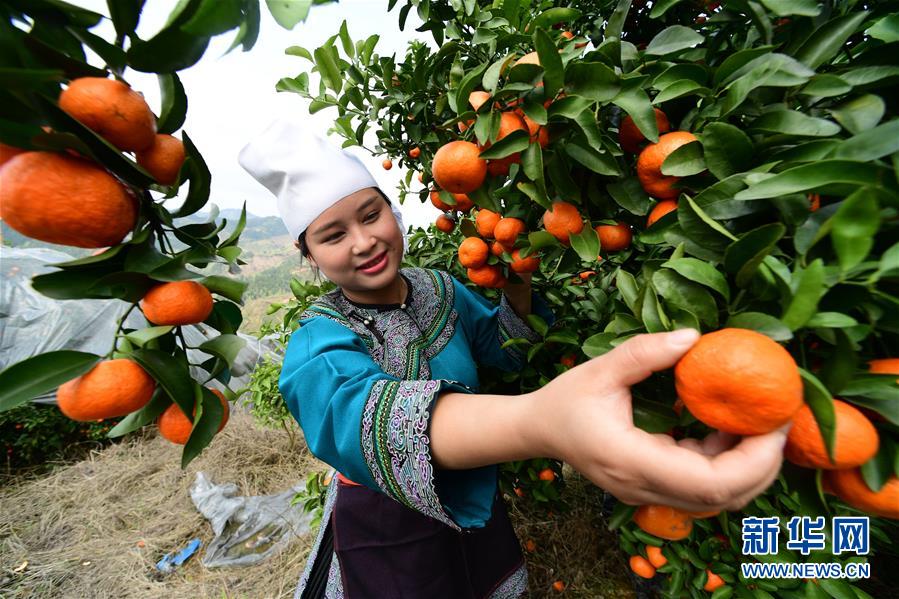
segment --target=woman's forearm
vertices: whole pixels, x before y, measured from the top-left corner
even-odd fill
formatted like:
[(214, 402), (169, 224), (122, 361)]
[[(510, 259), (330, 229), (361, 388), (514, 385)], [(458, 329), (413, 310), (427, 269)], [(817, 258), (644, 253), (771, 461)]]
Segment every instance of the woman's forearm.
[(515, 396), (454, 393), (442, 394), (438, 399), (431, 416), (430, 435), (432, 457), (439, 467), (449, 469), (465, 469), (541, 456), (545, 457), (547, 432), (542, 428), (548, 420), (540, 417), (541, 397), (535, 393)]

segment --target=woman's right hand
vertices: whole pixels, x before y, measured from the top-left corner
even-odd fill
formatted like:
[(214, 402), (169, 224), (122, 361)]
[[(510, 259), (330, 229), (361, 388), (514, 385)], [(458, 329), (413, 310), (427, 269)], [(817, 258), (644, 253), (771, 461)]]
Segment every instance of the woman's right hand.
[(662, 504), (691, 511), (732, 510), (741, 508), (766, 489), (778, 475), (782, 461), (782, 449), (786, 439), (787, 427), (764, 435), (740, 438), (717, 431), (702, 441), (689, 439), (678, 442), (666, 435), (648, 433), (634, 426), (630, 388), (655, 372), (671, 368), (700, 337), (696, 331), (686, 329), (669, 333), (638, 335), (604, 355), (593, 359), (558, 376), (531, 396), (536, 416), (533, 430), (528, 431), (545, 454), (565, 461), (593, 482), (629, 505)]

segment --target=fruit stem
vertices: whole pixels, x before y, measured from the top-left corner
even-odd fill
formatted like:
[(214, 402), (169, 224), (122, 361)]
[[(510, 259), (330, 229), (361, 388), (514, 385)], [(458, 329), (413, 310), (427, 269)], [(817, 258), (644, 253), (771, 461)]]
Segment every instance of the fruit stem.
[(117, 326), (113, 341), (112, 347), (105, 357), (110, 358), (117, 348), (118, 339), (122, 336), (120, 334), (127, 318), (133, 310), (137, 307), (137, 303), (132, 303), (126, 311), (117, 321)]

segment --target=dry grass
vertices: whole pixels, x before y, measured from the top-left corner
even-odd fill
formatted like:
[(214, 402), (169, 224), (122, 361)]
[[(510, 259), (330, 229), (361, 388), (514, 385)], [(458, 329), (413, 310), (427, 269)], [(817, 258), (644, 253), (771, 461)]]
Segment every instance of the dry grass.
[[(235, 410), (228, 426), (185, 472), (179, 469), (179, 450), (150, 431), (129, 441), (94, 452), (80, 462), (59, 467), (48, 474), (14, 482), (0, 490), (0, 596), (8, 599), (57, 597), (202, 598), (291, 598), (311, 543), (311, 534), (295, 540), (284, 552), (254, 567), (206, 570), (196, 555), (170, 577), (156, 577), (154, 563), (164, 554), (199, 536), (206, 546), (212, 537), (211, 529), (190, 501), (189, 488), (198, 469), (207, 472), (215, 483), (235, 482), (245, 495), (279, 493), (323, 467), (301, 444), (291, 451), (286, 432), (256, 429), (248, 415)], [(533, 538), (538, 549), (528, 555), (532, 597), (558, 596), (550, 587), (555, 580), (562, 580), (568, 585), (564, 597), (634, 597), (623, 558), (601, 517), (602, 492), (568, 470), (565, 497), (573, 509), (569, 513), (552, 517), (523, 510), (520, 502), (509, 502), (509, 511), (522, 542)], [(29, 563), (22, 572), (12, 572), (25, 561)]]

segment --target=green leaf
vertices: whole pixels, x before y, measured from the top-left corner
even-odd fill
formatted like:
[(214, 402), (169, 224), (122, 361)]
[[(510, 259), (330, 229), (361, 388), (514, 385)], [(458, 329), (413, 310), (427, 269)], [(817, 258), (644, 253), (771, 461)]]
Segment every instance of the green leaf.
[(129, 414), (107, 433), (107, 438), (115, 438), (123, 436), (155, 421), (165, 410), (172, 403), (167, 395), (163, 393), (157, 388), (150, 401), (142, 408)]
[(710, 327), (716, 327), (718, 323), (718, 310), (715, 302), (710, 293), (701, 286), (676, 273), (672, 270), (660, 269), (655, 272), (652, 277), (653, 285), (663, 297), (667, 303), (693, 314)]
[(714, 72), (713, 83), (716, 87), (744, 73), (743, 69), (746, 65), (751, 63), (760, 57), (771, 53), (775, 46), (761, 46), (756, 48), (749, 48), (741, 50), (727, 56), (720, 65)]
[(129, 67), (138, 71), (150, 73), (169, 73), (185, 69), (196, 64), (206, 51), (210, 37), (193, 35), (182, 31), (176, 27), (167, 27), (147, 41), (133, 41), (126, 54)]
[(593, 335), (585, 340), (581, 348), (588, 357), (593, 358), (604, 354), (615, 348), (612, 343), (619, 335), (613, 332), (602, 332)]
[(704, 37), (692, 29), (681, 25), (673, 25), (659, 32), (650, 42), (646, 48), (645, 53), (649, 55), (662, 56), (697, 46), (704, 41)]
[(525, 175), (533, 181), (537, 182), (540, 187), (545, 187), (543, 182), (544, 174), (542, 149), (538, 143), (530, 143), (521, 158), (521, 162)]
[(872, 94), (866, 94), (847, 102), (836, 108), (830, 110), (834, 117), (842, 126), (855, 135), (871, 129), (879, 123), (885, 114), (886, 107), (882, 98)]
[(820, 429), (829, 456), (832, 462), (836, 426), (835, 419), (835, 412), (832, 395), (824, 385), (813, 374), (800, 367), (800, 374), (802, 378), (804, 401), (810, 408)]
[(185, 131), (181, 134), (187, 160), (182, 170), (182, 175), (186, 172), (186, 177), (190, 182), (189, 190), (185, 201), (172, 216), (178, 219), (195, 213), (205, 206), (208, 201), (211, 185), (211, 174), (201, 154)]
[(576, 142), (568, 142), (564, 147), (567, 154), (576, 161), (592, 171), (602, 175), (613, 176), (620, 176), (621, 172), (615, 159), (608, 153), (604, 151), (600, 152), (590, 147), (581, 145)]
[(725, 276), (712, 265), (705, 261), (694, 258), (686, 257), (671, 259), (661, 265), (664, 268), (669, 268), (675, 271), (682, 276), (690, 280), (708, 287), (719, 293), (726, 301), (730, 301), (730, 291)]
[(681, 146), (669, 154), (665, 159), (661, 167), (662, 174), (670, 176), (676, 176), (680, 177), (689, 176), (700, 173), (707, 169), (703, 156), (703, 151), (701, 143), (694, 141)]
[(238, 27), (242, 20), (241, 0), (206, 0), (200, 4), (199, 9), (181, 26), (181, 30), (192, 35), (211, 37)]
[(731, 316), (728, 320), (725, 326), (729, 327), (753, 330), (761, 333), (776, 341), (789, 341), (793, 336), (789, 328), (785, 325), (777, 318), (767, 314), (756, 312), (744, 312)]
[(573, 22), (582, 16), (582, 12), (576, 9), (563, 7), (556, 7), (543, 11), (532, 23), (533, 29), (542, 28), (548, 30), (554, 25), (561, 23)]
[(528, 243), (532, 250), (536, 250), (551, 246), (558, 245), (558, 242), (553, 235), (546, 231), (536, 231), (528, 234)]
[(830, 233), (842, 272), (845, 272), (863, 261), (873, 246), (875, 234), (880, 226), (880, 212), (875, 194), (864, 188), (858, 190), (841, 203), (839, 208), (834, 216)]
[(183, 126), (186, 115), (188, 102), (186, 94), (178, 76), (174, 73), (158, 74), (158, 79), (162, 102), (162, 108), (160, 116), (157, 122), (157, 129), (158, 133), (171, 134)]
[(712, 218), (687, 195), (683, 195), (675, 213), (677, 221), (685, 234), (691, 241), (702, 246), (711, 251), (718, 253), (722, 252), (731, 240), (737, 239), (733, 235)]
[(823, 119), (812, 117), (798, 111), (786, 110), (777, 110), (765, 114), (753, 121), (748, 128), (752, 130), (803, 136), (818, 136), (823, 137), (836, 135), (840, 132), (840, 128), (836, 123)]
[(895, 177), (886, 169), (874, 163), (843, 160), (824, 160), (811, 164), (805, 164), (789, 169), (765, 179), (736, 194), (735, 198), (741, 200), (771, 198), (794, 193), (811, 191), (817, 188), (832, 184), (877, 185), (890, 189), (896, 186)]
[(664, 332), (668, 330), (670, 322), (662, 307), (654, 290), (651, 285), (647, 285), (644, 290), (640, 317), (648, 333), (653, 333)]
[(654, 99), (652, 103), (655, 105), (660, 105), (675, 99), (690, 95), (697, 95), (706, 96), (710, 92), (707, 88), (692, 80), (682, 80), (673, 83), (663, 88)]
[(191, 414), (193, 407), (193, 388), (196, 383), (192, 379), (185, 360), (177, 358), (163, 351), (152, 349), (136, 349), (130, 356), (156, 380), (171, 399), (177, 403), (185, 414)]
[(346, 19), (341, 24), (338, 35), (345, 53), (352, 60), (355, 56), (355, 48), (349, 34)]
[(890, 44), (899, 40), (899, 13), (894, 13), (883, 17), (865, 31), (865, 34)]
[(735, 126), (722, 122), (714, 122), (707, 125), (699, 136), (702, 143), (705, 163), (709, 171), (719, 179), (723, 179), (733, 174), (742, 172), (749, 169), (753, 158), (753, 145), (748, 135)]
[(538, 27), (533, 34), (534, 44), (539, 56), (541, 66), (544, 68), (544, 73), (543, 78), (546, 97), (553, 98), (564, 83), (564, 76), (562, 60), (555, 43), (544, 29)]
[(837, 54), (844, 44), (865, 20), (869, 13), (865, 11), (858, 11), (842, 17), (838, 17), (819, 27), (814, 32), (796, 53), (795, 58), (810, 68), (815, 69), (832, 59)]
[(569, 235), (570, 245), (584, 262), (592, 263), (596, 262), (599, 255), (600, 248), (599, 237), (595, 230), (589, 226), (585, 226), (583, 230), (579, 233)]
[(636, 307), (639, 293), (636, 281), (633, 275), (623, 269), (619, 269), (615, 276), (616, 287), (621, 294), (622, 298), (625, 303), (635, 316), (639, 316), (636, 312)]
[(101, 357), (90, 353), (66, 350), (48, 352), (30, 357), (7, 367), (0, 374), (0, 412), (7, 411), (53, 390), (62, 384), (88, 372), (100, 361)]
[(107, 0), (107, 7), (117, 35), (123, 39), (128, 37), (136, 30), (139, 20), (140, 14), (145, 0), (137, 0), (123, 1)]
[(797, 282), (795, 291), (781, 319), (793, 331), (803, 327), (816, 312), (819, 301), (826, 291), (824, 267), (823, 261), (819, 258), (815, 260), (806, 268), (799, 271), (794, 277)]
[(565, 91), (566, 95), (578, 96), (600, 102), (606, 102), (617, 96), (621, 88), (618, 75), (602, 62), (586, 62), (572, 61), (568, 66), (565, 72)]
[(167, 326), (156, 326), (143, 329), (129, 333), (124, 337), (137, 346), (142, 347), (148, 342), (170, 332), (175, 327), (166, 325)]
[(224, 360), (229, 366), (232, 365), (241, 349), (245, 346), (246, 342), (243, 338), (233, 334), (223, 334), (200, 345), (198, 349), (205, 352), (216, 356)]
[(635, 124), (647, 139), (653, 142), (658, 142), (658, 128), (654, 109), (646, 93), (642, 88), (640, 79), (632, 79), (623, 82), (623, 88), (611, 101), (625, 111), (633, 119)]
[(852, 87), (846, 80), (831, 74), (817, 74), (799, 92), (800, 94), (813, 97), (832, 97), (844, 95), (852, 91)]
[(832, 154), (833, 158), (862, 161), (871, 161), (899, 152), (899, 119), (894, 119), (876, 127), (862, 132), (844, 141), (838, 145)]
[(624, 25), (628, 12), (631, 7), (632, 0), (619, 0), (614, 10), (606, 23), (604, 31), (604, 37), (608, 38), (612, 37), (621, 39)]
[(194, 383), (194, 393), (200, 394), (198, 399), (201, 406), (196, 415), (191, 434), (182, 453), (181, 468), (185, 468), (209, 444), (217, 432), (224, 415), (224, 409), (219, 398), (208, 389)]
[(548, 110), (548, 119), (557, 116), (562, 116), (573, 119), (585, 111), (590, 106), (594, 104), (593, 100), (575, 95), (568, 95), (553, 102)]
[(528, 314), (526, 317), (527, 322), (531, 329), (543, 337), (548, 333), (549, 327), (543, 318), (535, 314)]
[(206, 277), (200, 281), (210, 292), (215, 293), (231, 300), (242, 305), (242, 296), (248, 284), (245, 282), (218, 275), (214, 275)]
[(309, 10), (313, 3), (313, 0), (266, 0), (266, 4), (270, 13), (276, 22), (283, 28), (288, 30), (292, 30), (294, 26), (303, 21), (307, 18)]
[(326, 45), (315, 49), (314, 54), (315, 62), (324, 83), (327, 88), (332, 90), (338, 94), (342, 91), (343, 82), (341, 72), (336, 56), (336, 49), (331, 45)]
[(530, 141), (529, 133), (525, 130), (516, 130), (511, 133), (502, 139), (492, 144), (489, 149), (482, 151), (479, 156), (483, 159), (488, 160), (504, 158), (516, 153), (524, 151), (528, 148)]
[(683, 1), (681, 0), (659, 0), (654, 2), (653, 2), (650, 14), (650, 19), (656, 19), (662, 16), (671, 8)]
[(487, 67), (487, 63), (483, 63), (465, 74), (460, 83), (458, 88), (455, 92), (450, 94), (451, 98), (450, 105), (458, 115), (469, 110), (468, 97), (475, 88), (482, 77)]
[(728, 246), (725, 252), (724, 263), (725, 268), (728, 272), (736, 274), (736, 284), (742, 288), (747, 287), (764, 259), (774, 250), (778, 241), (782, 238), (786, 231), (786, 227), (780, 223), (771, 223), (743, 234), (739, 239)]
[(859, 325), (857, 320), (845, 314), (837, 312), (818, 312), (806, 322), (805, 326), (809, 328), (847, 328)]
[(815, 0), (759, 0), (768, 10), (781, 17), (785, 17), (794, 15), (803, 16), (815, 17), (821, 12), (821, 8)]
[(649, 211), (652, 204), (652, 200), (644, 191), (637, 178), (631, 177), (606, 186), (606, 189), (618, 205), (633, 214), (638, 215), (646, 215)]

